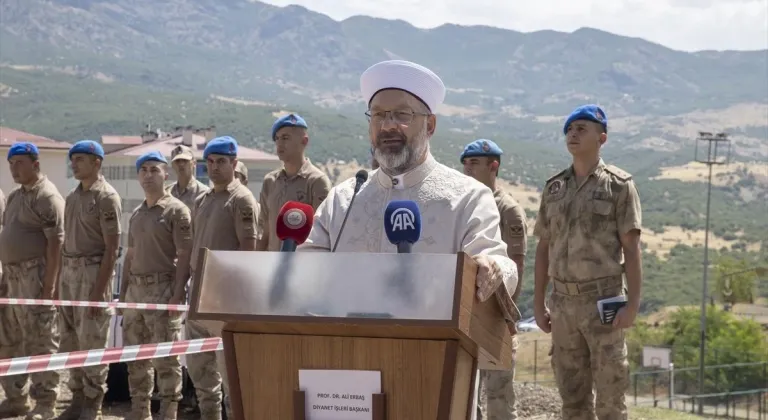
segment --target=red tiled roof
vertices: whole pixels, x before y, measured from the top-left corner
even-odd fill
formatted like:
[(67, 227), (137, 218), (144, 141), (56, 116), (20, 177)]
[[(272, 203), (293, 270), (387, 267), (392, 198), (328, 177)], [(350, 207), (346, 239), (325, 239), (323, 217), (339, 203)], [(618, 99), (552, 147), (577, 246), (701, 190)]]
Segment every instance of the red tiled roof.
[(125, 136), (107, 135), (103, 135), (102, 138), (102, 145), (138, 145), (142, 144), (142, 136)]
[[(137, 157), (149, 151), (155, 150), (161, 153), (169, 159), (171, 156), (171, 152), (177, 145), (181, 144), (182, 136), (177, 137), (157, 140), (115, 151), (107, 155), (117, 155)], [(244, 161), (276, 161), (280, 159), (275, 155), (258, 150), (239, 146), (238, 149), (238, 159)], [(193, 142), (197, 147), (193, 149), (196, 158), (201, 159), (205, 143), (205, 137), (193, 134)]]
[(72, 146), (69, 143), (35, 135), (6, 127), (0, 126), (0, 147), (10, 147), (13, 143), (20, 142), (29, 142), (35, 144), (39, 149), (46, 149), (67, 150)]

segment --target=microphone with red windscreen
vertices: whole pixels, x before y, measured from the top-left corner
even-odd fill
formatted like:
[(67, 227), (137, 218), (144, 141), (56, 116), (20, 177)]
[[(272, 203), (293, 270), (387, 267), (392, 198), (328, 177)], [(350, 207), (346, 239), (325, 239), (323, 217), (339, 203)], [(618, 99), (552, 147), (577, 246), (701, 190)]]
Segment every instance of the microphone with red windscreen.
[(297, 246), (305, 242), (310, 233), (313, 223), (314, 210), (311, 205), (293, 201), (288, 201), (282, 207), (278, 215), (276, 223), (276, 235), (281, 241), (281, 247), (280, 252), (295, 252)]

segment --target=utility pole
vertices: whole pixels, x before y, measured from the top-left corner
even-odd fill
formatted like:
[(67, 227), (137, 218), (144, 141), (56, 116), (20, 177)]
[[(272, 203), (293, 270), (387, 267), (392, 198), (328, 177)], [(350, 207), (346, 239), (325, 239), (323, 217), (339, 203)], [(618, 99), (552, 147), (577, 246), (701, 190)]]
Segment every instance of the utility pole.
[[(698, 394), (704, 394), (705, 374), (705, 363), (707, 310), (709, 258), (708, 253), (708, 242), (710, 222), (710, 211), (712, 178), (713, 166), (727, 164), (730, 154), (730, 141), (726, 133), (699, 132), (696, 140), (695, 155), (695, 161), (708, 165), (708, 176), (704, 249), (703, 272), (700, 321), (699, 380)], [(699, 415), (703, 414), (703, 401), (699, 398)], [(703, 150), (700, 153), (700, 146)]]

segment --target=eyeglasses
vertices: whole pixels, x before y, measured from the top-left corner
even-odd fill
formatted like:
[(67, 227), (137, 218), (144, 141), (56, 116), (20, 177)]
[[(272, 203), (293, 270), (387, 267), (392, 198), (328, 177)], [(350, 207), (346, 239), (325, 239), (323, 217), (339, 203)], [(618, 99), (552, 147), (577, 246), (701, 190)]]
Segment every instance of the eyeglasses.
[(380, 125), (384, 123), (388, 117), (392, 118), (395, 123), (405, 125), (410, 124), (416, 115), (427, 116), (432, 115), (427, 113), (419, 113), (408, 110), (384, 111), (378, 111), (372, 112), (371, 110), (364, 112), (369, 122)]

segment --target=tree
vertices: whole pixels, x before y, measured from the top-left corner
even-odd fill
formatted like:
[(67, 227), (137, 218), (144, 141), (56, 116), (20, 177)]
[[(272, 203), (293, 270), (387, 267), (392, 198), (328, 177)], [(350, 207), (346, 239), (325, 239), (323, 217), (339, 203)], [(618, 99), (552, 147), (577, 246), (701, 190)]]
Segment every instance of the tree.
[(757, 274), (756, 269), (750, 267), (750, 263), (747, 261), (727, 256), (723, 256), (719, 260), (715, 270), (716, 283), (715, 288), (717, 294), (722, 302), (727, 304), (744, 303), (754, 303)]

